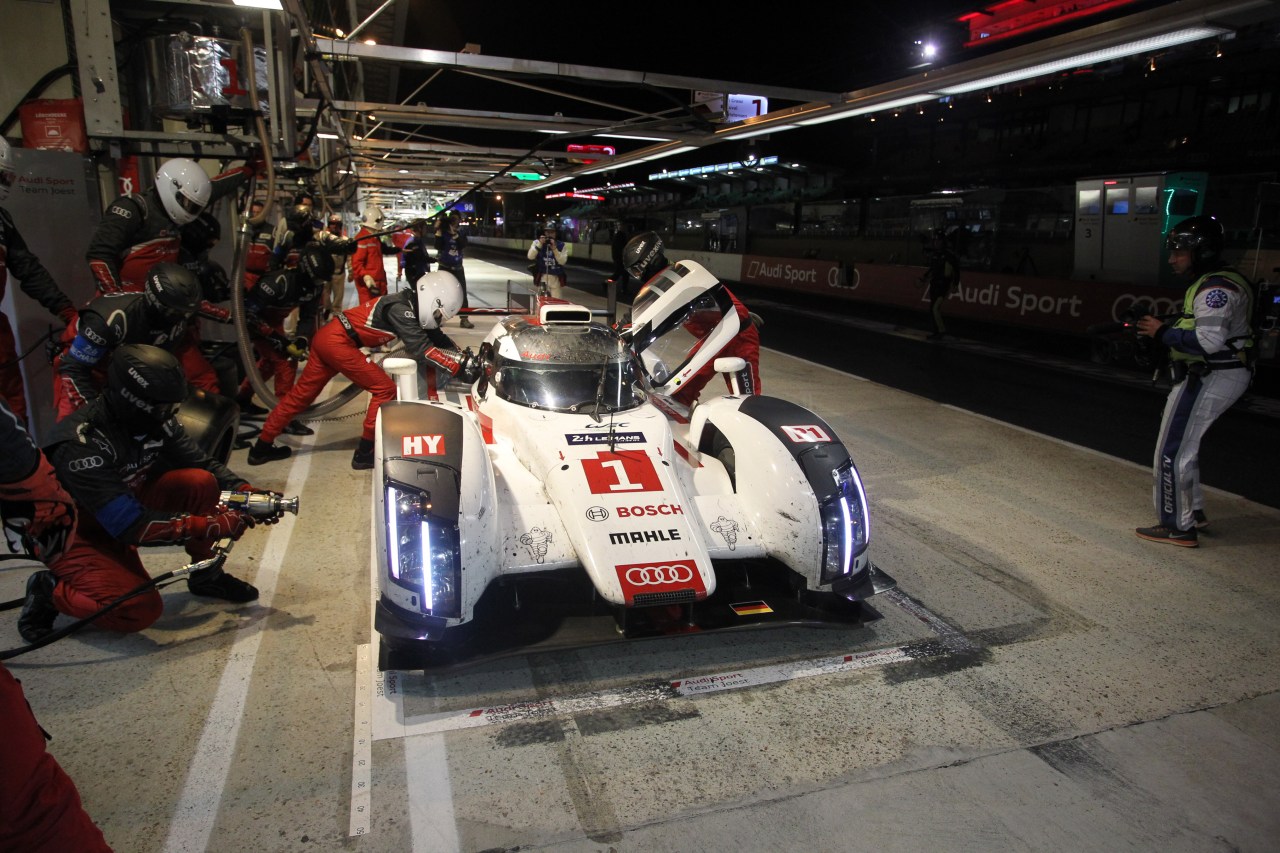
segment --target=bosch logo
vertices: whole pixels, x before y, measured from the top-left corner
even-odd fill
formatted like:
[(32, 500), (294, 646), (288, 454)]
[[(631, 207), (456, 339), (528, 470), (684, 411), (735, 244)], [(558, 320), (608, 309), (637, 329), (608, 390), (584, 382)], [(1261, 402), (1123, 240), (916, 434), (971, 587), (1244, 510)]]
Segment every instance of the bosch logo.
[(92, 456), (83, 458), (71, 460), (68, 464), (68, 469), (72, 472), (78, 472), (92, 469), (100, 467), (104, 464), (103, 458), (99, 456)]
[(1175, 314), (1180, 312), (1182, 308), (1182, 300), (1173, 298), (1143, 296), (1127, 293), (1116, 297), (1111, 310), (1111, 319), (1116, 322), (1122, 322), (1126, 314), (1130, 312), (1136, 303), (1150, 306), (1151, 313), (1156, 315)]
[(680, 505), (664, 504), (646, 505), (622, 506), (617, 508), (617, 514), (619, 518), (627, 518), (666, 515), (683, 515), (683, 509)]
[(601, 506), (594, 506), (587, 509), (585, 515), (588, 520), (595, 522), (599, 522), (607, 520), (610, 516), (609, 510)]
[(645, 567), (634, 567), (627, 570), (625, 574), (626, 581), (633, 586), (652, 586), (676, 583), (686, 583), (692, 580), (694, 573), (692, 568), (686, 565), (677, 564)]

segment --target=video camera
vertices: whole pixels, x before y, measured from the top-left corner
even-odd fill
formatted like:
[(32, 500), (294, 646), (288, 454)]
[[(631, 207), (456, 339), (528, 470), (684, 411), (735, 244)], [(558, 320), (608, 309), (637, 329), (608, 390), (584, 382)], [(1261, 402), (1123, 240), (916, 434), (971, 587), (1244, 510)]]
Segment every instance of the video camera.
[(1135, 302), (1121, 314), (1118, 322), (1096, 324), (1087, 328), (1086, 333), (1090, 339), (1093, 362), (1101, 364), (1122, 364), (1131, 363), (1141, 369), (1158, 368), (1164, 359), (1165, 349), (1156, 339), (1140, 335), (1137, 326), (1142, 317), (1149, 315), (1161, 320), (1171, 319), (1177, 315), (1158, 315), (1153, 313), (1152, 306), (1145, 302)]

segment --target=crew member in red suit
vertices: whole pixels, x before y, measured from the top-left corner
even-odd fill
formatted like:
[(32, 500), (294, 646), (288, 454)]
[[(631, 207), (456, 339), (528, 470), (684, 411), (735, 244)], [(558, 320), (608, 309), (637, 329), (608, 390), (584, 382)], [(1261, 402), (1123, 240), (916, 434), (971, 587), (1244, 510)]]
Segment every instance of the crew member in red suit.
[[(70, 299), (59, 289), (51, 276), (33, 253), (29, 251), (7, 210), (0, 206), (0, 300), (6, 293), (9, 269), (13, 270), (23, 291), (70, 327), (75, 324), (76, 312)], [(14, 335), (7, 316), (0, 312), (0, 396), (19, 419), (26, 422), (27, 412), (24, 387)], [(0, 136), (0, 203), (6, 199), (17, 178), (9, 143)]]
[[(50, 634), (57, 613), (84, 619), (150, 580), (138, 556), (138, 547), (182, 545), (195, 561), (210, 558), (214, 542), (223, 538), (237, 539), (256, 522), (251, 516), (220, 506), (221, 490), (259, 491), (198, 447), (175, 417), (177, 406), (187, 395), (187, 384), (176, 358), (162, 349), (145, 345), (127, 345), (114, 352), (108, 371), (107, 389), (102, 396), (58, 423), (49, 446), (49, 459), (78, 510), (74, 544), (29, 581), (19, 632), (30, 643)], [(141, 631), (155, 622), (163, 611), (162, 597), (154, 587), (133, 596), (96, 620), (97, 627), (124, 632)], [(259, 590), (216, 565), (190, 573), (186, 584), (193, 595), (243, 603), (257, 599)]]
[[(761, 393), (759, 366), (759, 338), (755, 318), (729, 290), (720, 284), (731, 300), (739, 319), (739, 333), (718, 352), (716, 357), (742, 357), (749, 367), (739, 375), (740, 392), (745, 395)], [(628, 272), (643, 285), (669, 266), (660, 237), (655, 232), (649, 231), (632, 238), (623, 249), (623, 262)], [(671, 397), (687, 406), (692, 406), (705, 386), (715, 374), (714, 359), (687, 380)], [(696, 315), (686, 326), (693, 335), (701, 337), (712, 330), (698, 327)]]
[(383, 255), (398, 254), (399, 250), (394, 244), (388, 245), (372, 235), (382, 230), (384, 218), (381, 208), (375, 205), (369, 205), (364, 209), (362, 226), (356, 236), (357, 248), (352, 258), (352, 276), (357, 289), (359, 302), (363, 303), (387, 294), (388, 287)]
[[(18, 681), (0, 664), (0, 727), (4, 740), (4, 760), (0, 762), (0, 851), (85, 851), (89, 853), (111, 853), (102, 833), (85, 811), (74, 784), (45, 747), (46, 736), (36, 720)], [(4, 517), (6, 532), (31, 544), (30, 554), (44, 562), (56, 559), (71, 542), (70, 536), (75, 524), (74, 502), (58, 482), (51, 464), (40, 454), (20, 422), (0, 398), (0, 504), (0, 517)]]
[(462, 302), (462, 288), (449, 273), (437, 272), (424, 275), (413, 290), (405, 290), (364, 303), (339, 314), (315, 335), (306, 365), (293, 389), (268, 416), (257, 442), (249, 450), (248, 461), (252, 466), (290, 456), (291, 448), (273, 443), (287, 425), (309, 405), (338, 372), (371, 393), (361, 438), (352, 458), (352, 468), (359, 470), (373, 468), (374, 432), (378, 407), (396, 397), (396, 385), (380, 366), (373, 364), (361, 348), (382, 346), (398, 338), (403, 342), (405, 353), (416, 360), (434, 394), (437, 371), (473, 382), (480, 364), (469, 351), (463, 352), (439, 327), (457, 314)]
[[(156, 174), (155, 184), (144, 193), (118, 197), (108, 206), (87, 250), (87, 256), (99, 295), (141, 291), (147, 273), (157, 262), (180, 263), (181, 228), (194, 222), (213, 202), (234, 192), (252, 176), (255, 167), (249, 164), (229, 170), (211, 179), (197, 163), (189, 159), (177, 158), (165, 162)], [(219, 394), (216, 373), (200, 350), (198, 333), (193, 328), (187, 342), (174, 350), (189, 378), (199, 387)], [(226, 311), (209, 305), (208, 316), (226, 323)]]
[(127, 344), (145, 344), (173, 351), (186, 343), (191, 320), (200, 305), (201, 287), (191, 270), (176, 264), (160, 263), (151, 270), (142, 293), (125, 293), (95, 298), (81, 310), (76, 324), (70, 328), (71, 343), (54, 358), (54, 400), (57, 416), (60, 420), (100, 396), (106, 383), (106, 366), (113, 351)]

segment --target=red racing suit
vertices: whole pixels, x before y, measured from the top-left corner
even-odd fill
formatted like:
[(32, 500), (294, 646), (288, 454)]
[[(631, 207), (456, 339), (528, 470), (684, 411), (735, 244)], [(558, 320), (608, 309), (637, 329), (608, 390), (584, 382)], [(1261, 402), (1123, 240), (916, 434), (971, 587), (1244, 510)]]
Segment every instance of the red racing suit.
[[(111, 354), (117, 347), (129, 344), (146, 344), (159, 347), (175, 353), (187, 344), (190, 324), (185, 321), (174, 324), (155, 324), (150, 318), (144, 294), (129, 293), (95, 298), (82, 310), (76, 323), (63, 334), (69, 345), (54, 359), (54, 397), (56, 417), (60, 420), (98, 397), (105, 386), (105, 368)], [(216, 377), (210, 366), (208, 374), (187, 375), (189, 382), (204, 390), (218, 393)]]
[[(357, 247), (351, 261), (353, 277), (361, 304), (389, 293), (385, 268), (383, 262), (383, 255), (395, 254), (400, 251), (395, 245), (387, 246), (379, 238), (371, 236), (374, 232), (362, 226), (356, 237)], [(371, 277), (375, 283), (370, 287), (364, 280), (365, 276)]]
[[(27, 247), (8, 212), (0, 207), (0, 300), (5, 296), (9, 268), (13, 270), (23, 291), (70, 326), (75, 321), (75, 310), (70, 299), (60, 291), (53, 279), (37, 258)], [(0, 394), (18, 418), (25, 421), (27, 413), (24, 388), (13, 331), (7, 316), (0, 312)]]
[[(108, 400), (101, 397), (56, 424), (48, 454), (60, 480), (77, 504), (78, 516), (74, 544), (48, 567), (58, 579), (53, 602), (60, 612), (81, 619), (150, 579), (137, 554), (138, 547), (182, 544), (193, 559), (209, 558), (215, 540), (234, 533), (228, 514), (216, 511), (220, 490), (245, 487), (247, 482), (200, 449), (173, 417), (151, 431), (137, 436), (111, 411)], [(160, 617), (163, 605), (159, 592), (152, 587), (96, 620), (99, 627), (124, 632), (142, 631)]]
[(340, 373), (372, 394), (363, 426), (362, 438), (373, 440), (377, 413), (381, 405), (396, 397), (396, 384), (380, 366), (374, 364), (360, 348), (383, 346), (398, 338), (403, 342), (406, 355), (415, 359), (426, 374), (430, 393), (434, 394), (436, 368), (453, 377), (461, 370), (465, 356), (445, 333), (437, 329), (423, 330), (417, 319), (415, 290), (405, 290), (362, 304), (337, 315), (315, 335), (307, 362), (294, 388), (267, 417), (260, 435), (262, 441), (270, 443), (314, 400), (333, 377)]
[[(180, 228), (168, 218), (157, 191), (154, 187), (141, 194), (117, 197), (108, 207), (90, 243), (86, 255), (100, 295), (121, 292), (140, 292), (143, 288), (146, 274), (156, 263), (165, 262), (178, 263), (181, 245)], [(237, 167), (213, 178), (210, 204), (232, 193), (248, 180), (253, 171), (247, 167)]]
[[(283, 324), (295, 308), (299, 310), (298, 332), (309, 336), (314, 326), (320, 292), (319, 287), (299, 267), (282, 272), (255, 278), (252, 284), (247, 274), (245, 302), (246, 323), (258, 360), (259, 372), (264, 381), (273, 378), (276, 397), (282, 397), (292, 389), (296, 379), (296, 362), (284, 352), (289, 340)], [(251, 386), (247, 377), (240, 386), (241, 399), (246, 399), (251, 394)]]
[[(740, 328), (738, 334), (717, 353), (716, 357), (742, 357), (747, 363), (750, 374), (750, 387), (741, 387), (741, 393), (745, 395), (757, 395), (762, 392), (759, 371), (759, 336), (747, 308), (725, 287), (724, 292), (730, 297), (739, 319)], [(698, 398), (701, 391), (715, 374), (714, 358), (687, 381), (673, 394), (672, 398), (690, 407)], [(732, 388), (726, 375), (726, 385)]]

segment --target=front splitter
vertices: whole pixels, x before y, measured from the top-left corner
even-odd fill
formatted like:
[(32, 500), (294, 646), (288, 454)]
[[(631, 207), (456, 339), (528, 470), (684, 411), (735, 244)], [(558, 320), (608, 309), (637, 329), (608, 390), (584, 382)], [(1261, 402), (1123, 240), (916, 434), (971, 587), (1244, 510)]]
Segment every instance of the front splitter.
[(697, 603), (624, 609), (601, 600), (584, 571), (504, 577), (490, 586), (481, 598), (469, 623), (448, 629), (440, 640), (408, 639), (391, 626), (396, 614), (380, 602), (378, 615), (381, 638), (378, 668), (435, 672), (463, 669), (510, 656), (708, 633), (790, 627), (853, 628), (880, 617), (864, 600), (897, 584), (874, 565), (840, 592), (795, 591), (789, 571), (769, 564), (737, 563), (717, 572), (716, 593)]

